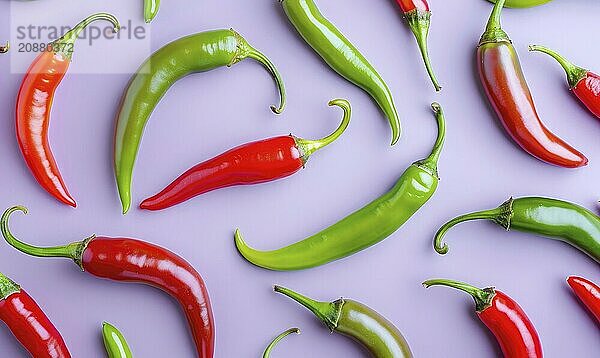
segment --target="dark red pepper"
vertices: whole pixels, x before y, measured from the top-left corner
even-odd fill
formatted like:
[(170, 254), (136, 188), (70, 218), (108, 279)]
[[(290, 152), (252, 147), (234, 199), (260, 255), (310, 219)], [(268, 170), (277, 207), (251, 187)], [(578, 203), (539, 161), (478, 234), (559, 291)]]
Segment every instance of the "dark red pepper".
[(567, 282), (575, 294), (588, 309), (598, 322), (600, 325), (600, 287), (592, 282), (584, 278), (575, 276), (570, 276), (567, 280)]
[(272, 138), (245, 144), (232, 149), (216, 157), (195, 166), (184, 173), (159, 193), (145, 200), (140, 204), (140, 208), (150, 210), (161, 210), (181, 203), (194, 197), (213, 190), (238, 185), (248, 185), (268, 182), (289, 176), (303, 168), (312, 153), (326, 146), (338, 138), (345, 130), (349, 123), (351, 115), (351, 108), (348, 101), (341, 99), (332, 100), (329, 104), (341, 107), (344, 111), (344, 116), (341, 124), (335, 132), (321, 140), (309, 140), (301, 139), (291, 135)]
[(71, 62), (74, 44), (80, 33), (93, 21), (102, 20), (110, 21), (114, 26), (115, 33), (120, 28), (117, 19), (110, 14), (100, 13), (92, 15), (81, 22), (59, 39), (49, 44), (47, 48), (33, 61), (24, 77), (18, 93), (16, 105), (16, 132), (17, 140), (25, 161), (31, 172), (40, 185), (55, 198), (65, 204), (76, 207), (76, 202), (69, 193), (63, 180), (48, 141), (48, 131), (53, 101), (55, 92), (65, 75)]
[(500, 25), (500, 16), (505, 0), (500, 0), (496, 4), (488, 22), (486, 30), (482, 36), (477, 51), (477, 62), (481, 82), (489, 100), (506, 130), (517, 144), (534, 157), (548, 163), (563, 167), (572, 168), (584, 166), (589, 162), (585, 156), (548, 130), (541, 121), (537, 113), (530, 90), (523, 74), (517, 54), (508, 36), (502, 29)]
[(537, 45), (528, 46), (530, 51), (536, 51), (546, 53), (552, 57), (562, 66), (566, 73), (568, 82), (570, 89), (575, 95), (588, 109), (588, 110), (598, 118), (600, 118), (600, 76), (586, 69), (575, 65), (554, 51), (545, 47)]
[(70, 358), (71, 356), (65, 343), (62, 337), (56, 328), (33, 299), (17, 284), (1, 273), (0, 274), (0, 319), (5, 323), (16, 338), (31, 355), (36, 358)]
[(458, 289), (471, 295), (475, 302), (477, 315), (483, 323), (487, 326), (497, 339), (503, 353), (504, 357), (534, 358), (543, 357), (541, 342), (534, 326), (518, 303), (502, 292), (497, 290), (492, 287), (481, 289), (462, 282), (440, 279), (424, 281), (423, 285), (427, 288), (434, 285), (442, 285)]
[(0, 227), (6, 241), (12, 246), (24, 253), (39, 257), (63, 257), (72, 259), (81, 269), (95, 276), (112, 280), (147, 284), (162, 290), (178, 301), (185, 314), (195, 342), (199, 358), (213, 358), (214, 346), (214, 321), (208, 292), (200, 275), (187, 261), (168, 250), (153, 244), (131, 238), (110, 238), (93, 236), (82, 241), (56, 247), (36, 247), (22, 242), (13, 236), (8, 225), (10, 215), (17, 210), (27, 213), (27, 208), (16, 206), (6, 210), (0, 220)]
[(421, 53), (427, 71), (436, 91), (440, 91), (441, 87), (436, 77), (430, 60), (428, 48), (428, 37), (431, 20), (431, 12), (427, 0), (396, 0), (404, 15), (411, 30), (415, 37)]

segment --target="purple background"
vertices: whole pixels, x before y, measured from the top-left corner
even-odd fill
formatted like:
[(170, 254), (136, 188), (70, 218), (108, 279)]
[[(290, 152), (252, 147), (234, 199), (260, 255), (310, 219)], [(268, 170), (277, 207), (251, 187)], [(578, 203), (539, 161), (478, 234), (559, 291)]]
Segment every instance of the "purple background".
[[(133, 211), (122, 217), (112, 171), (112, 139), (116, 106), (130, 75), (69, 75), (57, 92), (50, 133), (52, 146), (64, 177), (79, 206), (76, 210), (59, 204), (37, 185), (23, 162), (15, 140), (13, 106), (22, 75), (9, 74), (9, 56), (0, 56), (0, 163), (0, 207), (23, 203), (30, 208), (30, 216), (14, 215), (13, 232), (29, 242), (53, 246), (94, 234), (137, 237), (167, 247), (188, 259), (203, 276), (210, 291), (216, 321), (218, 357), (257, 357), (275, 334), (293, 325), (302, 328), (303, 335), (283, 341), (274, 357), (367, 357), (356, 344), (339, 335), (332, 335), (306, 310), (270, 291), (275, 282), (322, 300), (350, 297), (368, 304), (396, 324), (408, 339), (415, 356), (496, 356), (500, 352), (493, 338), (475, 316), (472, 301), (465, 294), (442, 288), (426, 290), (419, 284), (427, 278), (444, 277), (463, 280), (479, 286), (494, 285), (518, 300), (536, 326), (548, 356), (593, 357), (600, 349), (600, 331), (567, 289), (564, 279), (568, 274), (579, 274), (600, 282), (599, 266), (583, 254), (559, 242), (514, 232), (507, 234), (493, 224), (480, 222), (461, 226), (449, 233), (450, 253), (442, 258), (431, 249), (431, 236), (445, 220), (461, 212), (496, 206), (510, 196), (541, 195), (571, 200), (596, 210), (600, 169), (599, 124), (567, 92), (563, 72), (549, 57), (526, 53), (528, 43), (540, 43), (555, 48), (582, 65), (600, 70), (595, 14), (600, 8), (594, 1), (559, 0), (535, 10), (506, 10), (503, 25), (516, 45), (541, 114), (549, 127), (590, 157), (590, 165), (575, 171), (548, 166), (523, 153), (504, 135), (481, 92), (474, 68), (474, 49), (492, 6), (480, 0), (435, 1), (430, 43), (432, 58), (444, 90), (436, 95), (424, 72), (413, 38), (391, 0), (320, 0), (321, 10), (362, 50), (390, 85), (403, 120), (404, 134), (397, 146), (390, 149), (388, 125), (368, 96), (333, 73), (295, 33), (276, 1), (203, 0), (174, 2), (166, 1), (152, 27), (152, 49), (192, 32), (232, 26), (276, 63), (286, 82), (290, 102), (282, 117), (273, 116), (267, 107), (278, 99), (271, 78), (256, 64), (248, 60), (231, 68), (193, 76), (178, 82), (161, 102), (147, 127), (134, 175), (134, 205), (163, 187), (183, 170), (240, 143), (290, 132), (310, 139), (328, 134), (340, 121), (340, 110), (326, 108), (327, 100), (340, 96), (351, 100), (354, 112), (349, 130), (337, 143), (314, 155), (304, 171), (277, 183), (215, 191), (164, 212)], [(99, 324), (106, 319), (122, 329), (137, 357), (193, 357), (195, 350), (179, 308), (172, 299), (151, 288), (96, 279), (79, 271), (69, 260), (29, 258), (2, 244), (0, 270), (21, 284), (37, 300), (62, 333), (74, 357), (103, 357)], [(377, 246), (346, 259), (305, 272), (277, 273), (255, 268), (239, 257), (233, 246), (233, 230), (240, 226), (249, 244), (262, 249), (276, 248), (296, 241), (327, 226), (387, 191), (407, 166), (428, 154), (436, 133), (429, 103), (436, 100), (445, 107), (448, 125), (447, 145), (440, 163), (441, 184), (435, 196), (408, 224)], [(141, 2), (102, 2), (121, 19), (141, 20)], [(0, 351), (6, 358), (26, 355), (4, 326), (0, 328)], [(56, 14), (72, 25), (89, 13), (84, 9), (62, 9), (56, 0)], [(1, 37), (8, 37), (9, 1), (0, 1)], [(97, 56), (97, 62), (111, 61), (116, 55)]]

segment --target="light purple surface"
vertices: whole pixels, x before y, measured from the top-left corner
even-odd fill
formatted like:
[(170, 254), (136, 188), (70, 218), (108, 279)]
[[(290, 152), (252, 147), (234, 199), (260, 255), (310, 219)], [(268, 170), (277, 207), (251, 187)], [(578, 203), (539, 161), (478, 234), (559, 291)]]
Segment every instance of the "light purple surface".
[[(278, 99), (272, 81), (260, 66), (248, 60), (234, 67), (189, 77), (176, 84), (155, 111), (145, 133), (135, 172), (133, 191), (134, 205), (161, 189), (183, 170), (240, 143), (287, 133), (314, 139), (328, 133), (339, 124), (340, 110), (326, 108), (327, 101), (338, 96), (351, 100), (354, 116), (346, 134), (334, 144), (313, 156), (305, 171), (276, 183), (216, 191), (156, 214), (135, 209), (122, 217), (112, 170), (112, 140), (115, 111), (129, 75), (69, 75), (58, 90), (50, 132), (51, 143), (65, 180), (80, 207), (75, 210), (59, 204), (36, 184), (22, 160), (14, 135), (14, 101), (22, 76), (9, 74), (9, 56), (0, 56), (0, 164), (0, 208), (20, 203), (29, 207), (30, 216), (15, 214), (11, 224), (15, 233), (27, 241), (50, 246), (96, 234), (135, 237), (162, 245), (187, 258), (203, 276), (210, 291), (217, 327), (216, 357), (257, 357), (275, 334), (295, 325), (304, 331), (283, 341), (273, 357), (367, 357), (359, 347), (340, 335), (332, 335), (305, 309), (270, 290), (275, 282), (324, 301), (346, 296), (365, 303), (393, 321), (406, 336), (416, 357), (491, 357), (499, 355), (497, 343), (475, 316), (472, 300), (464, 294), (443, 288), (423, 289), (420, 283), (427, 278), (442, 277), (463, 280), (479, 286), (495, 285), (518, 301), (538, 328), (547, 357), (594, 357), (600, 349), (600, 330), (569, 292), (564, 279), (572, 273), (600, 282), (599, 266), (583, 254), (561, 243), (519, 233), (507, 233), (490, 223), (468, 223), (449, 232), (450, 253), (443, 258), (433, 251), (430, 238), (445, 220), (462, 212), (496, 206), (510, 196), (541, 195), (566, 199), (596, 210), (600, 170), (599, 123), (567, 93), (563, 71), (550, 58), (525, 51), (530, 42), (553, 47), (580, 64), (600, 70), (598, 39), (595, 30), (600, 3), (581, 0), (559, 0), (535, 10), (505, 10), (503, 24), (516, 46), (539, 109), (548, 126), (587, 155), (591, 164), (580, 170), (565, 170), (546, 165), (523, 153), (505, 137), (481, 92), (474, 68), (474, 50), (492, 6), (480, 0), (434, 1), (430, 43), (432, 59), (444, 89), (436, 95), (428, 81), (412, 37), (392, 0), (320, 0), (321, 10), (359, 47), (389, 83), (402, 117), (404, 133), (397, 147), (389, 148), (390, 133), (386, 122), (368, 96), (333, 73), (296, 34), (276, 1), (203, 0), (199, 1), (165, 1), (152, 27), (153, 50), (180, 36), (209, 29), (233, 27), (274, 61), (284, 77), (290, 99), (287, 109), (279, 118), (271, 114), (268, 107)], [(175, 302), (153, 288), (101, 280), (81, 272), (69, 260), (28, 258), (0, 242), (0, 270), (21, 284), (40, 304), (63, 335), (74, 357), (104, 357), (100, 331), (103, 319), (121, 328), (137, 357), (191, 357), (196, 353), (185, 320)], [(440, 166), (441, 182), (435, 197), (406, 225), (378, 246), (346, 259), (304, 272), (278, 273), (255, 268), (243, 260), (233, 248), (233, 229), (240, 227), (248, 243), (260, 249), (273, 249), (296, 241), (331, 224), (385, 192), (409, 164), (427, 155), (435, 136), (435, 123), (428, 105), (435, 100), (444, 105), (449, 133)], [(104, 8), (121, 18), (141, 21), (142, 2), (135, 6), (117, 1), (103, 2)], [(27, 355), (3, 325), (0, 329), (0, 355), (6, 358)], [(59, 16), (69, 25), (88, 15), (87, 8), (65, 9), (55, 0), (56, 11), (48, 16)], [(9, 1), (0, 1), (0, 38), (8, 37)], [(112, 61), (120, 56), (108, 53), (95, 62)], [(73, 67), (82, 66), (75, 53)]]

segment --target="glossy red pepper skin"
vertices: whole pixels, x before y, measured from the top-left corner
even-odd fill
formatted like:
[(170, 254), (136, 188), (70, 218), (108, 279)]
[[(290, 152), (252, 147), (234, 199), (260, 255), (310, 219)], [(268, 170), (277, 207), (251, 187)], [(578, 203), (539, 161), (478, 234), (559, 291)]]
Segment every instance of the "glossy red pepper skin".
[(178, 204), (194, 197), (213, 190), (238, 185), (248, 185), (268, 182), (289, 176), (302, 169), (312, 154), (316, 151), (334, 142), (347, 129), (351, 116), (351, 106), (349, 102), (343, 99), (335, 99), (329, 102), (329, 106), (339, 106), (344, 112), (343, 120), (336, 130), (325, 138), (314, 140), (301, 139), (291, 135), (281, 136), (245, 144), (232, 149), (216, 157), (195, 166), (184, 173), (159, 193), (143, 201), (140, 205), (140, 209), (155, 210), (161, 210)]
[(62, 337), (56, 328), (31, 296), (16, 284), (2, 275), (1, 282), (3, 291), (8, 289), (13, 291), (0, 301), (0, 319), (5, 323), (16, 338), (31, 355), (36, 358), (70, 358), (71, 356), (67, 347)]
[(568, 285), (569, 285), (575, 294), (580, 300), (587, 308), (590, 312), (596, 319), (600, 325), (600, 287), (594, 283), (584, 278), (575, 276), (570, 276), (567, 280)]
[(271, 181), (289, 176), (300, 170), (304, 165), (301, 152), (297, 146), (295, 139), (291, 136), (282, 136), (255, 142), (248, 143), (230, 150), (216, 157), (201, 163), (191, 168), (176, 179), (158, 194), (144, 200), (140, 205), (140, 209), (153, 210), (161, 210), (178, 204), (197, 196), (214, 190), (237, 185), (248, 185), (262, 183)]
[(0, 220), (0, 229), (6, 241), (21, 252), (38, 257), (63, 257), (72, 259), (81, 269), (97, 277), (118, 281), (147, 284), (166, 292), (179, 303), (187, 319), (196, 346), (198, 358), (212, 358), (214, 354), (215, 335), (214, 320), (208, 292), (201, 276), (186, 260), (165, 248), (139, 240), (128, 238), (92, 237), (63, 246), (51, 247), (38, 247), (27, 244), (14, 237), (9, 228), (8, 221), (12, 213), (19, 211), (27, 213), (27, 209), (21, 206), (15, 206), (6, 210)]
[(548, 130), (539, 118), (531, 93), (526, 81), (516, 52), (509, 38), (500, 26), (500, 12), (504, 1), (498, 1), (491, 16), (486, 31), (483, 35), (477, 50), (477, 61), (479, 74), (483, 88), (491, 104), (507, 132), (520, 147), (533, 156), (545, 162), (562, 167), (571, 168), (584, 166), (589, 162), (585, 156)]
[(543, 357), (542, 348), (540, 340), (532, 323), (518, 303), (502, 292), (495, 289), (495, 294), (489, 307), (477, 312), (478, 317), (487, 326), (497, 339), (503, 353), (504, 357)]
[(50, 147), (48, 139), (48, 130), (52, 105), (55, 92), (67, 72), (71, 60), (51, 51), (45, 51), (36, 58), (25, 75), (18, 94), (16, 105), (16, 134), (18, 143), (26, 163), (34, 177), (45, 190), (62, 203), (76, 207), (76, 202), (68, 192)]
[(415, 10), (429, 12), (430, 10), (428, 3), (426, 0), (396, 0), (397, 3), (401, 9), (405, 14), (411, 11)]

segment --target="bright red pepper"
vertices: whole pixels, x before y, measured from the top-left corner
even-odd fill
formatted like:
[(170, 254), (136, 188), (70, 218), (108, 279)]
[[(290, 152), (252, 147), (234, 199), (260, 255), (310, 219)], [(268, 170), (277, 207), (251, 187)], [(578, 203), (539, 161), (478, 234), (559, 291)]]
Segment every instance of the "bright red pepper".
[(119, 26), (117, 19), (109, 14), (100, 13), (92, 15), (81, 22), (62, 37), (48, 45), (47, 50), (41, 53), (32, 63), (23, 79), (18, 95), (16, 105), (16, 135), (22, 153), (27, 165), (38, 182), (44, 189), (58, 200), (68, 205), (76, 207), (76, 202), (69, 193), (62, 178), (48, 141), (48, 130), (55, 91), (60, 84), (66, 73), (71, 61), (74, 44), (79, 34), (92, 22), (98, 20), (106, 20), (112, 23), (118, 32)]
[(70, 358), (71, 356), (65, 343), (59, 332), (37, 304), (21, 287), (7, 277), (0, 273), (0, 319), (5, 323), (16, 338), (31, 355), (36, 358)]
[(548, 130), (541, 121), (537, 113), (530, 90), (523, 74), (517, 54), (508, 36), (502, 29), (500, 25), (500, 13), (505, 0), (500, 0), (496, 4), (488, 23), (486, 30), (482, 36), (477, 51), (477, 62), (481, 81), (488, 98), (504, 127), (516, 143), (533, 156), (545, 162), (559, 166), (570, 168), (585, 166), (588, 162), (585, 156)]
[(572, 289), (575, 294), (588, 309), (600, 324), (600, 287), (592, 282), (584, 278), (575, 276), (570, 276), (567, 280), (567, 282)]
[(184, 173), (159, 193), (145, 200), (140, 204), (140, 208), (150, 210), (160, 210), (176, 205), (206, 192), (236, 185), (247, 185), (268, 182), (289, 176), (303, 168), (312, 153), (336, 140), (345, 130), (349, 123), (351, 115), (351, 106), (346, 100), (338, 99), (330, 102), (329, 105), (335, 105), (341, 107), (344, 111), (344, 117), (341, 124), (335, 132), (321, 140), (309, 140), (301, 139), (291, 135), (272, 138), (245, 144), (230, 150), (216, 157), (195, 166)]
[(441, 87), (436, 77), (432, 67), (428, 49), (428, 37), (431, 20), (431, 12), (427, 0), (396, 0), (404, 15), (411, 30), (415, 37), (421, 53), (427, 71), (436, 91), (440, 91)]
[(588, 110), (598, 118), (600, 118), (600, 76), (586, 69), (575, 65), (554, 51), (545, 47), (537, 45), (528, 46), (530, 51), (537, 51), (545, 53), (554, 58), (562, 66), (566, 73), (568, 82), (570, 89), (576, 96), (588, 109)]
[(93, 236), (84, 240), (63, 246), (45, 248), (32, 246), (20, 241), (11, 234), (8, 224), (9, 216), (16, 211), (27, 213), (27, 208), (16, 206), (6, 210), (0, 220), (0, 227), (5, 239), (10, 245), (27, 254), (40, 257), (63, 257), (72, 259), (81, 269), (95, 276), (113, 280), (146, 284), (162, 290), (177, 300), (185, 314), (195, 342), (199, 358), (212, 358), (214, 351), (214, 320), (208, 292), (200, 274), (185, 260), (167, 249), (139, 240), (127, 238), (110, 238)]
[(532, 323), (518, 303), (502, 292), (491, 287), (483, 289), (478, 288), (465, 283), (455, 281), (439, 279), (425, 281), (423, 284), (427, 288), (434, 285), (442, 285), (458, 289), (471, 295), (475, 301), (477, 314), (481, 321), (487, 326), (497, 339), (503, 353), (504, 357), (534, 358), (543, 357), (541, 341)]

